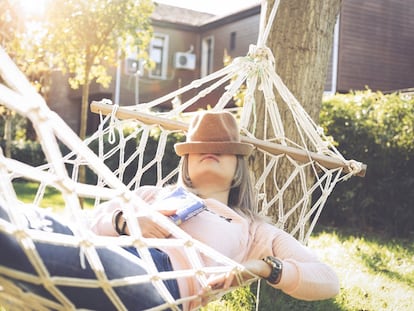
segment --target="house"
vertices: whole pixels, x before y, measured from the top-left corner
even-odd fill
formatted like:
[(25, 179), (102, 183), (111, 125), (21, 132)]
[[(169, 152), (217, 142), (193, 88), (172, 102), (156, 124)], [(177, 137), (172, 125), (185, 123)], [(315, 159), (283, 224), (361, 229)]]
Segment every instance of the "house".
[[(246, 55), (250, 44), (256, 43), (259, 27), (260, 5), (255, 5), (226, 16), (217, 16), (162, 4), (158, 4), (152, 17), (154, 36), (149, 48), (151, 58), (155, 63), (155, 68), (147, 71), (140, 61), (129, 56), (125, 59), (122, 67), (114, 74), (113, 82), (107, 90), (92, 84), (90, 101), (108, 97), (120, 105), (129, 105), (148, 102), (171, 92), (223, 67), (223, 59), (225, 52), (232, 58)], [(335, 29), (333, 49), (325, 87), (326, 92), (346, 92), (369, 88), (373, 90), (390, 91), (411, 88), (414, 84), (414, 16), (414, 2), (401, 0), (343, 0), (340, 15)], [(80, 102), (80, 92), (67, 89), (61, 77), (56, 77), (56, 83), (61, 86), (53, 89), (49, 97), (51, 108), (63, 116), (68, 124), (75, 130), (79, 128)], [(198, 102), (198, 107), (213, 104), (222, 93), (223, 89), (218, 89)], [(98, 120), (97, 115), (91, 114), (88, 131), (93, 132), (96, 128)], [(195, 89), (177, 100), (184, 101), (200, 91)], [(165, 103), (166, 109), (173, 103)]]
[[(209, 14), (162, 4), (158, 4), (152, 16), (152, 23), (154, 30), (154, 37), (149, 47), (151, 59), (156, 62), (155, 69), (145, 70), (141, 65), (135, 65), (135, 69), (140, 67), (138, 95), (133, 85), (137, 78), (133, 73), (129, 75), (125, 71), (121, 77), (121, 87), (119, 105), (129, 105), (136, 102), (145, 103), (160, 97), (173, 91), (213, 72), (224, 67), (224, 57), (226, 52), (231, 57), (243, 56), (247, 54), (249, 45), (256, 42), (259, 28), (260, 6), (254, 6), (224, 17), (219, 17)], [(200, 99), (195, 107), (204, 107), (209, 104), (213, 105), (222, 93), (224, 89), (217, 89), (207, 96)], [(179, 101), (184, 101), (194, 96), (201, 89), (195, 89), (186, 93)], [(170, 105), (166, 103), (165, 108), (168, 109)]]
[(347, 93), (351, 90), (360, 90), (368, 87), (373, 90), (380, 90), (386, 92), (414, 87), (414, 2), (402, 0), (367, 0), (363, 1), (353, 0), (343, 0), (339, 20), (339, 25), (337, 33), (337, 44), (333, 63), (337, 69), (330, 73), (334, 82), (331, 91)]

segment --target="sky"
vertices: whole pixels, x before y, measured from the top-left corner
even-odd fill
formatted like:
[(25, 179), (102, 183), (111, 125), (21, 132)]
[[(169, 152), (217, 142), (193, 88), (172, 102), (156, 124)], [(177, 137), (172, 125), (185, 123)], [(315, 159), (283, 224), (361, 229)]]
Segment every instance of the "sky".
[(238, 11), (246, 7), (249, 7), (255, 4), (259, 4), (262, 0), (154, 0), (157, 2), (175, 6), (213, 14), (216, 15), (225, 15), (233, 12)]

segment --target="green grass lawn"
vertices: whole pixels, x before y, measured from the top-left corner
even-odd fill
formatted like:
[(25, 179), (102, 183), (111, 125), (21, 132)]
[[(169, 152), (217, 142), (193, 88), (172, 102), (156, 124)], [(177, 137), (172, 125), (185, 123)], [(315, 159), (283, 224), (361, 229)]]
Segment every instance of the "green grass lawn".
[[(341, 285), (341, 290), (338, 296), (329, 300), (317, 302), (305, 302), (296, 300), (277, 291), (272, 291), (272, 298), (270, 302), (263, 298), (259, 299), (259, 310), (264, 311), (278, 310), (283, 311), (337, 311), (341, 310), (354, 311), (409, 311), (414, 310), (414, 241), (388, 239), (384, 237), (359, 233), (346, 233), (334, 228), (330, 228), (323, 231), (315, 232), (309, 242), (309, 246), (318, 253), (319, 257), (337, 271)], [(253, 299), (244, 293), (235, 293), (231, 302), (220, 302), (211, 304), (204, 310), (232, 310), (236, 311), (245, 310), (255, 310), (252, 306), (244, 306)], [(64, 202), (60, 194), (54, 188), (47, 188), (45, 197), (41, 202), (41, 207), (52, 207), (56, 210), (62, 209)], [(36, 183), (15, 183), (15, 188), (20, 199), (25, 202), (32, 202), (38, 186)]]
[(322, 259), (336, 269), (341, 283), (341, 292), (334, 300), (334, 304), (339, 308), (336, 310), (356, 310), (375, 311), (386, 310), (405, 311), (414, 310), (414, 242), (408, 241), (394, 240), (376, 236), (341, 234), (334, 231), (317, 233), (310, 239), (309, 246), (317, 251)]
[[(336, 229), (330, 229), (325, 231), (313, 234), (309, 242), (309, 247), (315, 251), (321, 259), (335, 269), (340, 279), (341, 288), (339, 293), (335, 298), (323, 301), (309, 302), (296, 300), (280, 292), (275, 291), (262, 282), (261, 293), (267, 292), (259, 296), (259, 311), (339, 311), (343, 310), (352, 311), (414, 311), (414, 243), (410, 241), (394, 240), (376, 236), (365, 237), (360, 234), (339, 233)], [(241, 291), (231, 295), (230, 302), (223, 301), (210, 304), (204, 311), (237, 310), (251, 311), (256, 309), (253, 305), (247, 306), (249, 302), (245, 292)], [(271, 297), (267, 296), (270, 288)], [(255, 289), (252, 294), (257, 294)]]
[[(45, 208), (49, 208), (57, 212), (61, 211), (65, 206), (64, 200), (60, 192), (56, 189), (52, 187), (46, 187), (44, 190), (44, 194), (40, 201), (39, 206)], [(39, 183), (33, 182), (14, 182), (13, 186), (17, 194), (19, 199), (23, 202), (28, 203), (33, 203), (36, 197), (39, 187)], [(93, 206), (93, 201), (90, 199), (84, 199), (84, 207), (88, 208)]]
[[(64, 201), (62, 196), (60, 192), (54, 188), (50, 187), (46, 187), (44, 191), (44, 196), (40, 202), (39, 206), (46, 208), (52, 208), (55, 212), (63, 208), (64, 208)], [(34, 182), (14, 182), (13, 185), (16, 192), (18, 196), (21, 201), (26, 203), (30, 203), (34, 202), (37, 191), (39, 187), (39, 184)]]

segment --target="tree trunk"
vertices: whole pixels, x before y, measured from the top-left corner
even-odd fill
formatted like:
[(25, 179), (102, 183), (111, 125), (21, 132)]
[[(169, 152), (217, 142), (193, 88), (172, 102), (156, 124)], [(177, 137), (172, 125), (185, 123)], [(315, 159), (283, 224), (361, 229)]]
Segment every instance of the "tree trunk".
[[(334, 28), (342, 0), (281, 0), (268, 40), (266, 44), (272, 51), (275, 58), (276, 71), (286, 85), (314, 121), (318, 122), (322, 98), (333, 41)], [(282, 119), (286, 136), (295, 142), (299, 142), (299, 137), (287, 107), (277, 93), (276, 99)], [(299, 191), (301, 186), (299, 180), (286, 193), (283, 199), (284, 208), (292, 206), (303, 196), (303, 191)], [(258, 120), (264, 120), (265, 107), (263, 97), (257, 96), (256, 114)], [(263, 159), (256, 153), (251, 163), (253, 172), (261, 172), (263, 168)], [(291, 170), (283, 165), (278, 170), (278, 184), (282, 185), (289, 173), (282, 170)], [(266, 183), (266, 192), (268, 197), (273, 197), (277, 190), (273, 182)], [(291, 216), (284, 228), (288, 231), (297, 223), (298, 215)], [(270, 215), (276, 223), (279, 217), (276, 207), (272, 208)], [(255, 125), (257, 133), (263, 133), (264, 124), (259, 122)], [(275, 0), (268, 0), (268, 15), (273, 6)], [(266, 132), (271, 133), (272, 129), (268, 127)]]
[(5, 150), (5, 156), (8, 158), (12, 158), (12, 144), (13, 140), (12, 129), (12, 125), (13, 119), (11, 109), (10, 111), (7, 107), (6, 110), (4, 121), (5, 122), (4, 127)]
[[(84, 141), (86, 137), (88, 117), (89, 103), (89, 94), (90, 84), (89, 77), (90, 69), (91, 67), (87, 64), (85, 67), (85, 80), (83, 86), (82, 93), (81, 114), (80, 119), (81, 117), (79, 136)], [(79, 182), (84, 183), (86, 182), (86, 169), (83, 165), (79, 167), (79, 179), (78, 177)], [(83, 200), (81, 200), (81, 204), (83, 204)]]
[(90, 87), (89, 78), (85, 76), (85, 82), (83, 85), (82, 93), (81, 114), (80, 118), (81, 118), (79, 136), (83, 141), (86, 137), (87, 125), (88, 118), (89, 100), (89, 85)]

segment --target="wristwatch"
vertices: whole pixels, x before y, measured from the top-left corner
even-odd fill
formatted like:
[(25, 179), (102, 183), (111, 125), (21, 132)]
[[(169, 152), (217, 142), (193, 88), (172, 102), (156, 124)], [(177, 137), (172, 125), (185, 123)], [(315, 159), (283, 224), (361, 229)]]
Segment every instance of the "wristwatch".
[(272, 269), (270, 275), (266, 278), (265, 278), (268, 282), (272, 284), (276, 284), (279, 283), (281, 277), (283, 266), (283, 265), (282, 261), (275, 257), (271, 256), (268, 256), (262, 259), (262, 260), (271, 266)]
[[(126, 220), (123, 216), (123, 211), (118, 209), (114, 211), (112, 218), (112, 223), (113, 227), (118, 234), (121, 235), (126, 235), (126, 228), (127, 224)], [(119, 223), (120, 219), (122, 219), (122, 224), (120, 228)]]

